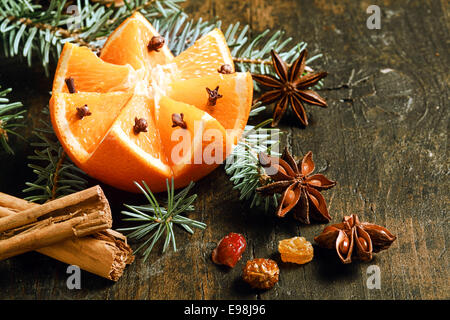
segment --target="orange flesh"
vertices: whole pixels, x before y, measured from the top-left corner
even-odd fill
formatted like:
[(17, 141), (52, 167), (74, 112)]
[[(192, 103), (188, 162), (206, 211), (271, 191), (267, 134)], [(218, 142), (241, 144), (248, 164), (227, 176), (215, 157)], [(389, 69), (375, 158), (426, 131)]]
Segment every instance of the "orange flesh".
[[(219, 164), (223, 161), (224, 142), (223, 139), (213, 139), (218, 136), (221, 137), (226, 137), (225, 131), (218, 121), (213, 118), (206, 113), (198, 109), (193, 106), (164, 97), (160, 102), (160, 107), (158, 111), (157, 122), (162, 139), (163, 148), (174, 173), (175, 178), (183, 174), (188, 170), (195, 170), (195, 164), (204, 164), (205, 160), (204, 149), (208, 148), (211, 152), (207, 154), (209, 164), (215, 160), (216, 152), (218, 152)], [(187, 128), (172, 127), (172, 116), (174, 113), (183, 114)], [(210, 134), (214, 135), (211, 139), (207, 141), (206, 136)]]
[[(217, 29), (204, 36), (175, 59), (166, 45), (157, 52), (148, 50), (147, 45), (151, 38), (159, 34), (140, 13), (135, 13), (118, 27), (108, 39), (101, 53), (101, 59), (87, 48), (78, 47), (67, 42), (58, 63), (50, 106), (53, 126), (57, 135), (69, 157), (83, 170), (91, 176), (114, 187), (130, 191), (138, 191), (133, 181), (145, 181), (154, 193), (166, 190), (166, 179), (174, 178), (177, 189), (208, 174), (223, 161), (236, 142), (226, 130), (239, 135), (245, 127), (251, 107), (253, 84), (249, 73), (220, 74), (217, 70), (224, 64), (230, 64), (234, 70), (233, 62), (222, 33)], [(218, 85), (222, 97), (213, 108), (206, 105), (207, 98), (206, 87), (213, 89)], [(172, 128), (172, 117), (173, 113), (183, 113), (188, 129)], [(134, 133), (135, 118), (145, 119), (147, 123), (146, 132)], [(76, 114), (76, 108), (86, 104), (93, 115), (80, 119)], [(79, 93), (69, 94), (65, 81), (69, 76), (74, 78), (75, 86)], [(180, 143), (183, 135), (185, 142)]]
[(150, 51), (146, 48), (153, 36), (160, 36), (157, 32), (146, 19), (142, 17), (139, 13), (135, 13), (130, 18), (126, 20), (112, 33), (101, 52), (100, 58), (108, 62), (119, 65), (123, 65), (130, 64), (135, 70), (142, 69), (149, 70), (156, 65), (169, 63), (174, 58), (166, 44), (158, 51)]
[[(119, 116), (113, 125), (102, 143), (93, 155), (86, 163), (83, 169), (91, 175), (119, 188), (130, 190), (136, 189), (132, 181), (138, 181), (145, 180), (150, 187), (156, 192), (164, 190), (165, 184), (165, 179), (171, 177), (172, 173), (164, 156), (161, 151), (161, 144), (159, 134), (153, 118), (153, 107), (152, 102), (148, 97), (135, 95), (128, 103)], [(135, 134), (133, 129), (135, 122), (135, 117), (144, 118), (147, 122), (147, 132), (142, 132)]]
[[(78, 163), (84, 161), (97, 147), (123, 107), (131, 97), (130, 93), (115, 92), (103, 94), (97, 93), (78, 93), (74, 94), (64, 93), (60, 93), (54, 94), (50, 103), (50, 109), (54, 128), (61, 142), (68, 147), (71, 158), (78, 159)], [(77, 113), (77, 108), (82, 107), (86, 104), (91, 114), (80, 119)]]
[(234, 65), (232, 57), (226, 44), (226, 41), (221, 31), (215, 28), (214, 30), (195, 42), (194, 45), (187, 49), (175, 58), (173, 61), (177, 66), (180, 71), (179, 79), (184, 80), (217, 74), (220, 67), (224, 64), (230, 64), (234, 73)]
[[(253, 91), (252, 80), (250, 73), (236, 73), (232, 74), (217, 74), (205, 77), (173, 82), (170, 86), (168, 96), (175, 100), (180, 101), (196, 106), (197, 108), (206, 112), (219, 121), (226, 130), (231, 130), (237, 137), (244, 130), (250, 111)], [(218, 86), (219, 87), (218, 94), (222, 94), (222, 98), (217, 99), (215, 106), (208, 106), (208, 95), (206, 88), (213, 90)], [(192, 92), (196, 92), (200, 90), (199, 94), (192, 94)]]
[(64, 47), (59, 61), (53, 86), (53, 92), (68, 92), (65, 79), (71, 77), (74, 79), (75, 85), (77, 92), (98, 92), (121, 91), (129, 91), (133, 87), (136, 76), (134, 70), (128, 66), (121, 66), (107, 63), (102, 60), (94, 53), (87, 48), (83, 47), (79, 47), (67, 42)]

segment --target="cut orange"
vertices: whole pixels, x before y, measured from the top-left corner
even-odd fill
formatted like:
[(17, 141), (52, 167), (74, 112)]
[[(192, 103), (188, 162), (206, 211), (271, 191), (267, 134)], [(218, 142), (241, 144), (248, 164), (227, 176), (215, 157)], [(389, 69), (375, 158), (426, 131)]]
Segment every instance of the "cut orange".
[[(176, 183), (176, 185), (185, 185), (198, 177), (202, 177), (211, 171), (225, 160), (226, 144), (226, 134), (225, 130), (221, 124), (207, 113), (191, 105), (175, 101), (164, 96), (159, 102), (160, 106), (157, 110), (157, 125), (160, 131), (163, 147), (165, 153), (171, 166)], [(182, 128), (178, 126), (173, 127), (172, 114), (183, 114), (183, 120), (186, 124), (186, 128)]]
[(77, 92), (98, 92), (121, 91), (130, 91), (135, 85), (136, 79), (136, 72), (129, 66), (121, 66), (104, 62), (94, 53), (89, 49), (85, 47), (79, 47), (70, 43), (66, 43), (60, 56), (55, 75), (53, 85), (52, 92), (68, 92), (65, 82), (66, 78), (73, 77)]
[[(69, 156), (78, 166), (83, 167), (85, 162), (96, 148), (122, 109), (131, 97), (131, 93), (119, 92), (102, 94), (98, 93), (78, 93), (74, 94), (64, 93), (54, 93), (50, 101), (50, 111), (52, 115), (53, 126), (56, 134)], [(82, 107), (86, 104), (92, 115), (80, 119), (77, 113), (77, 109)]]
[(222, 32), (218, 29), (215, 29), (202, 37), (194, 43), (195, 44), (176, 57), (173, 61), (177, 66), (179, 71), (179, 78), (183, 80), (217, 74), (218, 70), (222, 65), (227, 64), (231, 66), (234, 73), (234, 63), (225, 38)]
[[(228, 132), (229, 136), (239, 138), (244, 129), (248, 119), (252, 100), (252, 76), (248, 73), (218, 74), (208, 76), (181, 81), (177, 81), (170, 84), (168, 92), (168, 96), (175, 100), (184, 102), (193, 105), (206, 112), (219, 121)], [(205, 88), (214, 89), (219, 86), (219, 94), (224, 93), (222, 98), (217, 99), (215, 106), (208, 106), (208, 94)], [(196, 92), (200, 90), (199, 94), (192, 94), (192, 92)]]
[(124, 21), (109, 37), (101, 51), (100, 58), (107, 62), (120, 65), (130, 65), (136, 70), (142, 69), (148, 71), (156, 65), (167, 64), (173, 60), (173, 56), (166, 44), (158, 51), (148, 51), (147, 46), (152, 37), (159, 36), (158, 32), (152, 26), (139, 12), (135, 12), (132, 16)]
[[(55, 76), (50, 108), (53, 127), (64, 149), (77, 166), (96, 179), (120, 189), (131, 191), (137, 191), (134, 181), (145, 181), (154, 192), (166, 190), (166, 179), (174, 178), (175, 188), (182, 187), (205, 176), (222, 163), (235, 145), (247, 122), (252, 101), (253, 85), (250, 73), (235, 73), (232, 58), (223, 35), (217, 28), (196, 41), (194, 45), (174, 59), (166, 44), (157, 51), (147, 49), (147, 44), (158, 33), (141, 14), (135, 13), (118, 27), (107, 40), (99, 58), (87, 48), (66, 44), (60, 58)], [(213, 90), (217, 87), (221, 96), (214, 105), (208, 104), (209, 97), (206, 88)], [(77, 93), (68, 93), (66, 80), (73, 77)], [(234, 71), (230, 74), (222, 74), (217, 71), (225, 64), (229, 64)]]
[[(97, 179), (118, 188), (126, 190), (136, 190), (133, 181), (139, 181), (143, 180), (156, 192), (163, 191), (166, 187), (166, 179), (172, 177), (172, 172), (162, 151), (160, 136), (155, 124), (153, 116), (153, 104), (152, 100), (144, 96), (135, 95), (123, 110), (100, 145), (91, 157), (85, 162), (81, 168), (87, 173)], [(135, 118), (141, 119), (145, 119), (147, 123), (147, 132), (141, 132), (136, 135), (133, 129), (135, 124)]]

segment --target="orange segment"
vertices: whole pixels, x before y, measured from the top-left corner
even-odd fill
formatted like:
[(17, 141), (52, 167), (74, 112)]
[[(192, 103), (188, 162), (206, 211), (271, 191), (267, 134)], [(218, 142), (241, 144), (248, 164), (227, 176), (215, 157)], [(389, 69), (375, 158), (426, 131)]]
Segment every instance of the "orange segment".
[[(54, 130), (70, 158), (76, 163), (80, 165), (85, 162), (101, 141), (123, 107), (127, 103), (131, 96), (129, 93), (116, 92), (103, 94), (97, 93), (79, 93), (75, 94), (63, 93), (54, 94), (50, 102), (50, 111)], [(77, 108), (83, 107), (86, 104), (91, 114), (80, 119), (77, 113)]]
[[(59, 60), (54, 80), (50, 109), (53, 127), (65, 151), (78, 166), (92, 177), (117, 188), (129, 191), (139, 191), (133, 182), (145, 180), (153, 192), (166, 191), (166, 179), (174, 178), (175, 187), (179, 188), (208, 174), (224, 161), (238, 139), (230, 139), (231, 134), (236, 137), (242, 133), (248, 118), (252, 100), (252, 79), (249, 73), (219, 74), (218, 69), (225, 64), (229, 64), (234, 72), (234, 64), (222, 32), (216, 29), (196, 41), (193, 46), (174, 59), (166, 44), (158, 51), (149, 51), (147, 47), (152, 38), (159, 34), (140, 13), (134, 13), (111, 34), (102, 50), (100, 58), (89, 49), (66, 43)], [(205, 88), (215, 89), (218, 85), (221, 97), (214, 106), (207, 106), (208, 96)], [(187, 128), (173, 127), (172, 114), (183, 114)], [(78, 93), (69, 94), (65, 80), (69, 77), (73, 78)], [(76, 109), (88, 105), (90, 115), (80, 118)], [(136, 119), (142, 130), (135, 131)]]
[[(86, 171), (91, 176), (116, 187), (124, 190), (133, 191), (137, 190), (133, 182), (144, 180), (155, 193), (166, 189), (165, 179), (171, 177), (171, 170), (161, 152), (161, 146), (160, 137), (153, 118), (153, 106), (151, 101), (148, 97), (136, 95), (130, 99), (128, 103), (124, 108), (106, 136), (91, 157), (85, 164), (82, 169)], [(135, 118), (142, 118), (146, 120), (147, 124), (147, 132), (141, 132), (136, 135), (133, 129), (135, 123)]]
[(176, 57), (173, 61), (177, 66), (180, 72), (179, 76), (181, 80), (211, 75), (216, 74), (218, 69), (224, 64), (229, 64), (232, 68), (234, 73), (234, 65), (232, 57), (223, 34), (219, 29), (215, 29), (199, 39), (190, 47)]
[[(252, 101), (253, 89), (252, 77), (250, 73), (244, 73), (222, 74), (216, 73), (215, 75), (187, 80), (172, 82), (168, 91), (168, 96), (175, 100), (184, 102), (193, 105), (209, 114), (220, 122), (230, 135), (239, 138), (244, 129), (248, 119)], [(219, 88), (218, 92), (223, 96), (217, 100), (215, 106), (208, 106), (208, 95), (206, 88), (213, 90), (218, 86)]]
[[(160, 134), (164, 151), (172, 168), (173, 174), (177, 184), (183, 183), (199, 179), (211, 171), (224, 161), (226, 148), (226, 134), (225, 130), (219, 122), (206, 113), (190, 105), (180, 102), (175, 101), (164, 96), (159, 103), (160, 105), (157, 111), (157, 124)], [(186, 124), (186, 128), (177, 127), (173, 127), (172, 114), (183, 114), (183, 119)]]
[(98, 92), (121, 91), (126, 91), (130, 90), (134, 87), (136, 79), (136, 74), (130, 66), (120, 66), (104, 62), (94, 53), (88, 48), (84, 47), (79, 47), (70, 43), (66, 43), (59, 59), (52, 90), (54, 92), (69, 92), (65, 83), (66, 78), (70, 77), (74, 78), (75, 86), (78, 92)]
[(130, 64), (136, 70), (144, 68), (148, 71), (157, 64), (166, 64), (172, 60), (173, 56), (166, 44), (157, 52), (148, 50), (147, 46), (153, 36), (159, 36), (159, 34), (142, 14), (135, 12), (131, 17), (127, 19), (110, 35), (101, 52), (100, 58), (107, 62), (122, 65)]

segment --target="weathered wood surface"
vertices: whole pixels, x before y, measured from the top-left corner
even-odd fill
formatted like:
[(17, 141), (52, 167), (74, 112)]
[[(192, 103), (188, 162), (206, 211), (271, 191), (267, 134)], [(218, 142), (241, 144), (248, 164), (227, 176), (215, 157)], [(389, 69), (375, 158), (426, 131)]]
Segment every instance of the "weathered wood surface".
[[(240, 280), (242, 262), (231, 271), (215, 266), (210, 259), (210, 254), (216, 243), (223, 235), (231, 231), (243, 233), (249, 244), (242, 261), (255, 257), (270, 257), (278, 261), (277, 241), (300, 234), (311, 241), (325, 226), (315, 224), (304, 227), (291, 218), (280, 219), (249, 208), (241, 202), (223, 170), (219, 169), (197, 184), (196, 191), (199, 196), (195, 217), (207, 223), (208, 229), (190, 236), (180, 231), (177, 236), (179, 251), (161, 256), (156, 249), (147, 263), (139, 258), (116, 284), (83, 272), (81, 290), (68, 290), (66, 286), (66, 265), (36, 253), (29, 253), (0, 263), (0, 298), (55, 299), (374, 299), (449, 299), (448, 220), (446, 216), (449, 205), (449, 169), (447, 143), (449, 120), (449, 13), (447, 1), (337, 1), (251, 0), (190, 0), (185, 7), (194, 17), (208, 19), (219, 16), (225, 24), (237, 21), (251, 26), (255, 33), (268, 28), (282, 28), (295, 39), (308, 41), (311, 54), (321, 52), (325, 56), (312, 67), (329, 71), (322, 94), (330, 104), (329, 109), (307, 107), (312, 124), (307, 128), (299, 128), (295, 121), (282, 121), (283, 143), (299, 156), (312, 149), (318, 167), (329, 177), (338, 181), (338, 186), (324, 193), (334, 223), (339, 222), (343, 215), (358, 214), (362, 220), (386, 226), (399, 238), (390, 249), (377, 255), (372, 262), (341, 265), (332, 253), (315, 247), (315, 259), (303, 267), (280, 263), (281, 279), (273, 290), (257, 293)], [(24, 89), (14, 94), (29, 106), (33, 117), (46, 102), (50, 81), (42, 77), (42, 70), (32, 70), (2, 60), (1, 84)], [(16, 158), (1, 156), (0, 190), (17, 195), (33, 174), (24, 165), (31, 148), (21, 143)], [(381, 30), (369, 30), (366, 26), (366, 8), (373, 3), (379, 5), (382, 11)], [(121, 203), (126, 202), (130, 197), (106, 187), (106, 193), (112, 201), (116, 226), (120, 224)], [(368, 290), (366, 269), (373, 263), (381, 268), (381, 289)]]

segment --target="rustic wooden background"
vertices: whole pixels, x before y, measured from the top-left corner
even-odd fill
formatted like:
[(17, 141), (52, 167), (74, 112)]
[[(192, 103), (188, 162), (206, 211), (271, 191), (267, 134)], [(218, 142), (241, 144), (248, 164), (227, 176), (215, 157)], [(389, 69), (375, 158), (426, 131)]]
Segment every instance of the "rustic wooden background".
[[(313, 123), (306, 129), (298, 127), (295, 121), (282, 121), (283, 141), (299, 157), (312, 149), (318, 166), (328, 177), (338, 181), (338, 186), (324, 193), (334, 223), (339, 222), (343, 215), (358, 214), (363, 221), (370, 221), (387, 227), (399, 238), (390, 249), (377, 255), (373, 262), (342, 265), (331, 252), (315, 247), (315, 258), (311, 263), (301, 266), (280, 263), (281, 273), (280, 281), (272, 290), (261, 292), (252, 290), (240, 280), (241, 268), (246, 260), (256, 257), (270, 257), (280, 262), (277, 252), (277, 241), (300, 234), (311, 241), (323, 229), (323, 225), (302, 226), (291, 218), (280, 219), (256, 210), (250, 210), (239, 198), (221, 167), (196, 185), (198, 196), (195, 217), (207, 223), (208, 229), (190, 236), (181, 231), (177, 232), (179, 251), (161, 256), (157, 249), (146, 264), (140, 258), (129, 267), (117, 284), (86, 273), (82, 273), (82, 290), (66, 289), (66, 265), (36, 253), (29, 253), (0, 263), (0, 298), (55, 299), (449, 299), (448, 219), (446, 215), (449, 207), (449, 169), (447, 143), (449, 120), (449, 10), (447, 1), (395, 1), (313, 0), (309, 1), (281, 0), (190, 0), (184, 7), (194, 17), (208, 19), (218, 16), (226, 24), (238, 21), (251, 26), (255, 33), (268, 28), (283, 28), (293, 39), (308, 41), (311, 54), (321, 52), (325, 57), (312, 66), (330, 72), (321, 93), (329, 103), (329, 109), (307, 108)], [(1, 64), (1, 84), (15, 88), (14, 97), (30, 107), (31, 120), (27, 133), (31, 130), (41, 107), (47, 103), (50, 83), (39, 68), (30, 69), (13, 61), (2, 59)], [(0, 156), (0, 191), (20, 196), (25, 183), (34, 177), (25, 164), (32, 149), (25, 143), (17, 142), (17, 157)], [(248, 241), (248, 248), (236, 268), (229, 270), (214, 265), (210, 259), (211, 252), (220, 238), (230, 231), (243, 233)], [(369, 30), (366, 26), (366, 7), (377, 3), (382, 11), (381, 30)], [(119, 227), (121, 206), (130, 196), (105, 187), (114, 207), (115, 223)], [(381, 289), (369, 290), (366, 285), (368, 267), (374, 263), (381, 268)]]

